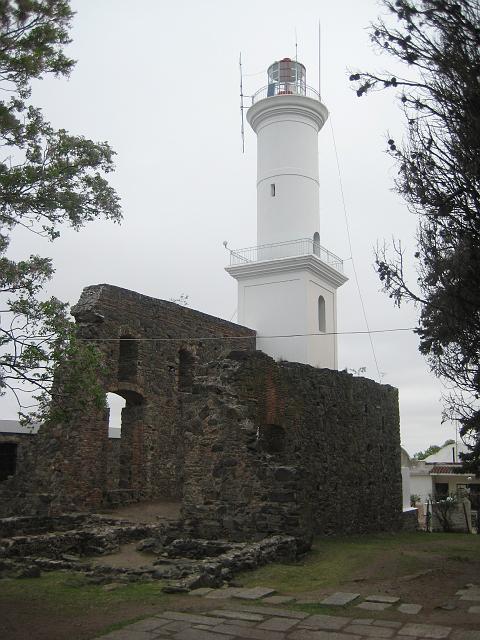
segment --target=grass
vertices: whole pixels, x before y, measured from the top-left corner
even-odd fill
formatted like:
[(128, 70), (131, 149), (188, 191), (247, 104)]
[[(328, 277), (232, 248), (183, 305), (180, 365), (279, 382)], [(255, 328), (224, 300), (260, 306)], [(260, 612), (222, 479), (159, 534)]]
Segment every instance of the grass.
[(119, 604), (133, 602), (140, 602), (144, 604), (161, 604), (168, 601), (169, 596), (161, 591), (163, 582), (146, 583), (127, 583), (111, 591), (107, 591), (100, 585), (89, 584), (82, 575), (59, 572), (44, 573), (40, 578), (0, 580), (0, 598), (3, 603), (16, 602), (20, 599), (29, 602), (32, 606), (39, 604), (42, 608), (73, 615), (93, 609), (107, 609)]
[(244, 573), (238, 576), (238, 581), (248, 586), (266, 586), (274, 588), (283, 593), (295, 593), (312, 591), (338, 586), (341, 582), (361, 581), (363, 576), (374, 571), (375, 578), (380, 579), (393, 576), (397, 577), (432, 568), (432, 556), (442, 555), (454, 559), (480, 557), (480, 536), (457, 534), (428, 534), (420, 533), (382, 534), (323, 539), (316, 539), (311, 552), (302, 562), (290, 565), (278, 564), (271, 564), (252, 572)]

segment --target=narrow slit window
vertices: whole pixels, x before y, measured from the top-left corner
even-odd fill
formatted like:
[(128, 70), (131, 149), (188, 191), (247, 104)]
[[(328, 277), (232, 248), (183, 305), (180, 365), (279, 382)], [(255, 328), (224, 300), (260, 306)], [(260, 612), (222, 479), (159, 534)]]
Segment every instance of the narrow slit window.
[(270, 186), (271, 197), (275, 197), (276, 193), (276, 187), (275, 183), (272, 183)]
[(320, 332), (325, 332), (326, 330), (325, 304), (325, 300), (323, 296), (319, 296), (318, 301), (318, 328)]

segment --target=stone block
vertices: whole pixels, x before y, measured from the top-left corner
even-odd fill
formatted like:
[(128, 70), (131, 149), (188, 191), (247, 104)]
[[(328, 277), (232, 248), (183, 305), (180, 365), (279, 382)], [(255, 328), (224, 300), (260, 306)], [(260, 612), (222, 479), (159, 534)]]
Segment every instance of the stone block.
[(361, 640), (362, 636), (333, 631), (303, 629), (302, 629), (296, 629), (288, 635), (288, 640)]
[(217, 617), (212, 617), (204, 615), (198, 615), (180, 612), (165, 611), (160, 614), (159, 613), (159, 617), (175, 621), (182, 621), (187, 622), (191, 624), (205, 624), (213, 626), (219, 623)]
[(417, 604), (411, 603), (403, 603), (397, 607), (397, 610), (401, 613), (412, 615), (418, 614), (421, 610), (422, 606)]
[(209, 612), (210, 615), (228, 619), (247, 621), (256, 622), (261, 622), (265, 620), (265, 616), (260, 614), (231, 610), (217, 609)]
[(263, 599), (263, 602), (269, 604), (273, 605), (277, 605), (286, 604), (290, 602), (295, 601), (295, 598), (290, 596), (272, 595), (274, 596), (270, 596)]
[(199, 588), (191, 590), (188, 595), (195, 596), (204, 596), (213, 591), (213, 589), (204, 587), (203, 588)]
[(212, 632), (194, 628), (184, 629), (186, 630), (181, 631), (175, 635), (175, 640), (234, 640), (234, 635), (229, 635), (226, 633), (221, 635), (218, 633), (212, 633)]
[(268, 616), (285, 617), (289, 618), (302, 620), (309, 617), (309, 614), (304, 612), (285, 609), (280, 609), (272, 607), (268, 607), (264, 606), (258, 607), (240, 606), (235, 610), (243, 611), (251, 613), (256, 613), (264, 616)]
[(257, 625), (257, 629), (262, 629), (274, 631), (281, 631), (285, 632), (289, 630), (300, 623), (298, 619), (290, 619), (283, 617), (272, 617)]
[(387, 603), (375, 602), (363, 602), (355, 606), (358, 608), (370, 611), (383, 611), (391, 607), (392, 605)]
[(337, 592), (320, 601), (320, 604), (324, 605), (333, 606), (344, 606), (351, 603), (355, 600), (361, 596), (357, 593)]
[(475, 591), (471, 590), (470, 590), (460, 596), (460, 600), (465, 601), (476, 602), (480, 602), (480, 592), (476, 590)]
[(398, 632), (398, 635), (403, 636), (410, 636), (418, 638), (426, 638), (436, 640), (442, 640), (443, 638), (447, 638), (452, 630), (451, 627), (447, 627), (438, 625), (421, 624), (413, 623), (408, 623), (401, 628)]
[(385, 620), (376, 620), (373, 622), (374, 626), (381, 626), (390, 628), (397, 629), (401, 627), (403, 623), (397, 621)]
[(395, 634), (395, 630), (384, 627), (375, 626), (371, 625), (350, 625), (344, 628), (344, 632), (349, 633), (362, 635), (367, 636), (370, 638), (390, 638)]
[(468, 613), (475, 614), (480, 614), (480, 606), (472, 606), (468, 608)]
[(372, 602), (386, 603), (390, 604), (394, 604), (400, 601), (400, 598), (381, 594), (378, 594), (374, 595), (370, 595), (366, 597), (365, 596), (365, 601)]
[(350, 618), (326, 615), (315, 614), (301, 621), (298, 627), (316, 630), (338, 630), (350, 623), (351, 619)]
[(451, 640), (480, 640), (480, 630), (476, 630), (470, 629), (469, 630), (455, 629), (451, 637)]
[(275, 589), (260, 587), (256, 587), (252, 588), (240, 588), (236, 590), (232, 597), (245, 600), (256, 600), (261, 599), (265, 597), (273, 595), (275, 593)]
[(219, 634), (232, 634), (236, 639), (240, 638), (244, 639), (259, 640), (284, 640), (285, 636), (284, 632), (273, 631), (255, 628), (248, 628), (238, 625), (237, 626), (233, 620), (231, 622), (222, 624), (214, 628), (215, 634), (215, 640), (222, 640), (225, 636)]
[(228, 587), (227, 588), (217, 589), (213, 590), (205, 596), (208, 599), (228, 599), (233, 597), (239, 590), (239, 589)]

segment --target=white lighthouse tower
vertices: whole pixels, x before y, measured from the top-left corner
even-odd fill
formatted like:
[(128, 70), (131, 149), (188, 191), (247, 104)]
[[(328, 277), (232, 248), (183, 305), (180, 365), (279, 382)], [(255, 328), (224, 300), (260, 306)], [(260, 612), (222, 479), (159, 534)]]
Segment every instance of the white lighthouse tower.
[(336, 289), (348, 279), (343, 275), (343, 262), (320, 245), (318, 134), (328, 118), (328, 111), (317, 92), (306, 84), (306, 70), (301, 63), (286, 58), (272, 64), (268, 69), (268, 85), (255, 93), (246, 118), (257, 136), (257, 247), (230, 251), (231, 263), (225, 270), (238, 281), (238, 322), (258, 331), (257, 348), (276, 358), (335, 369), (337, 365), (337, 340), (335, 335), (337, 323)]

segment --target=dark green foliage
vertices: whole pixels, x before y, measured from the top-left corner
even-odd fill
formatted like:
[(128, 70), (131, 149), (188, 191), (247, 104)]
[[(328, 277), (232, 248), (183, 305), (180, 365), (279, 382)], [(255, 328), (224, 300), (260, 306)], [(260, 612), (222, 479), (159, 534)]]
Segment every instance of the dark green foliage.
[(437, 452), (444, 447), (451, 444), (455, 444), (454, 440), (449, 439), (445, 441), (443, 445), (439, 446), (440, 445), (430, 445), (425, 451), (421, 451), (414, 454), (413, 458), (415, 458), (419, 460), (423, 460), (429, 456)]
[(446, 398), (445, 417), (460, 420), (462, 437), (472, 450), (464, 456), (464, 465), (469, 472), (480, 473), (480, 132), (480, 7), (479, 0), (383, 0), (383, 4), (396, 20), (394, 27), (381, 20), (372, 26), (371, 39), (376, 47), (404, 65), (405, 77), (368, 73), (355, 73), (351, 75), (359, 96), (375, 90), (395, 87), (408, 125), (404, 140), (400, 143), (388, 139), (388, 152), (396, 161), (398, 168), (397, 189), (418, 218), (418, 249), (414, 256), (418, 273), (418, 287), (412, 287), (406, 280), (404, 272), (404, 255), (400, 243), (395, 243), (393, 259), (384, 248), (377, 251), (376, 266), (385, 290), (398, 306), (403, 301), (414, 301), (420, 309), (418, 329), (421, 353), (426, 356), (433, 372), (444, 380), (450, 390)]
[[(75, 63), (64, 54), (64, 46), (69, 43), (69, 27), (73, 15), (68, 0), (0, 0), (0, 143), (3, 147), (0, 165), (0, 285), (2, 322), (0, 326), (0, 394), (8, 388), (15, 394), (23, 390), (34, 392), (39, 403), (37, 418), (45, 419), (53, 409), (57, 417), (66, 396), (75, 396), (79, 402), (90, 394), (100, 401), (102, 396), (96, 385), (96, 375), (100, 366), (99, 356), (93, 348), (79, 343), (75, 338), (74, 325), (68, 320), (68, 306), (55, 299), (41, 300), (42, 287), (52, 277), (54, 270), (50, 258), (32, 255), (20, 261), (12, 261), (7, 254), (12, 231), (19, 226), (53, 240), (59, 236), (62, 224), (78, 229), (98, 217), (120, 221), (121, 215), (118, 197), (103, 175), (113, 170), (113, 152), (106, 142), (99, 143), (55, 129), (44, 120), (41, 110), (30, 104), (31, 81), (49, 74), (64, 76), (69, 74)], [(49, 394), (56, 366), (67, 361), (72, 364), (68, 374), (63, 372), (54, 404), (49, 403)]]

